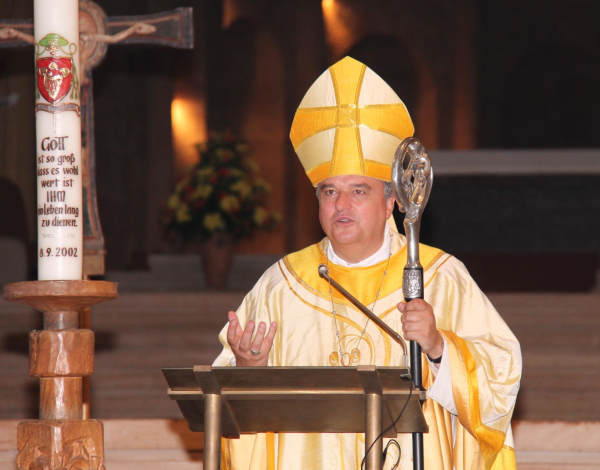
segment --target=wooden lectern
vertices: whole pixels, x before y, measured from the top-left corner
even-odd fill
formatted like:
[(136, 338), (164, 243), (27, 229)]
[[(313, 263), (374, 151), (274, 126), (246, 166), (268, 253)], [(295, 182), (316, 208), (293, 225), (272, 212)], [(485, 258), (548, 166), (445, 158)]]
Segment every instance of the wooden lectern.
[[(220, 469), (221, 437), (236, 438), (242, 433), (273, 432), (317, 433), (341, 432), (346, 433), (365, 433), (365, 451), (382, 431), (392, 424), (407, 403), (402, 417), (384, 436), (395, 437), (397, 433), (429, 432), (420, 406), (419, 395), (416, 391), (410, 394), (412, 382), (406, 379), (408, 368), (367, 366), (349, 367), (223, 367), (197, 366), (193, 368), (164, 368), (163, 372), (169, 385), (169, 396), (176, 401), (189, 425), (190, 431), (204, 431), (204, 470), (216, 470)], [(380, 438), (367, 455), (366, 470), (382, 470), (382, 442)]]

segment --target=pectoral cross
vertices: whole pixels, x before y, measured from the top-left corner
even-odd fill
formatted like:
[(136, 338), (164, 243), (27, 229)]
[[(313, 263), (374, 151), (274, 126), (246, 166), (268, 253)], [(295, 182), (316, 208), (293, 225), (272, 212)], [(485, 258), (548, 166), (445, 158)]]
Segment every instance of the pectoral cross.
[[(193, 33), (192, 8), (178, 8), (174, 10), (150, 15), (107, 17), (104, 11), (97, 4), (90, 0), (79, 0), (80, 51), (81, 89), (82, 135), (82, 155), (84, 246), (84, 275), (103, 275), (105, 270), (105, 255), (104, 240), (99, 217), (96, 193), (94, 134), (94, 111), (93, 102), (92, 71), (104, 58), (108, 44), (144, 44), (159, 45), (180, 48), (193, 48)], [(29, 46), (34, 44), (33, 31), (33, 20), (0, 20), (0, 47), (10, 47)], [(3, 99), (10, 105), (10, 96)]]

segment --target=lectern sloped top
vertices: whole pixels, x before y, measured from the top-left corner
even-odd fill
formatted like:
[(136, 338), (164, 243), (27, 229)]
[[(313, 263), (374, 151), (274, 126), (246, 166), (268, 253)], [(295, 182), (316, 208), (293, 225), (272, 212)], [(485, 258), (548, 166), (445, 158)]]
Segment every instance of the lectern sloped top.
[[(367, 366), (349, 367), (224, 367), (196, 366), (192, 368), (164, 368), (163, 372), (169, 385), (169, 396), (177, 402), (192, 431), (204, 431), (204, 397), (210, 394), (220, 395), (223, 399), (222, 416), (222, 436), (227, 437), (238, 437), (242, 433), (269, 432), (297, 432), (301, 433), (324, 432), (337, 432), (360, 433), (365, 432), (365, 395), (376, 394), (383, 396), (383, 429), (387, 428), (399, 414), (408, 399), (412, 384), (407, 378), (408, 368)], [(392, 438), (398, 433), (427, 432), (428, 428), (421, 409), (418, 393), (413, 392), (400, 421), (385, 435)]]

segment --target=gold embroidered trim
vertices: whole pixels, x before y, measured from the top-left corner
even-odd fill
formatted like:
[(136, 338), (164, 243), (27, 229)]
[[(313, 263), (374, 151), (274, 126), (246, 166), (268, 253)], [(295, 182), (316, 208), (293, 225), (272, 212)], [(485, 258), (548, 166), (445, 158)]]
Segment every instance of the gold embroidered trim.
[(331, 110), (337, 108), (356, 108), (357, 110), (370, 109), (380, 109), (401, 108), (405, 109), (405, 106), (401, 103), (393, 103), (389, 104), (379, 104), (375, 105), (369, 104), (370, 105), (349, 104), (330, 106), (304, 107), (298, 108), (298, 111), (305, 112), (319, 112)]
[(267, 458), (267, 470), (276, 470), (275, 457), (275, 438), (273, 432), (266, 432)]
[[(405, 135), (383, 126), (379, 126), (375, 124), (369, 119), (363, 116), (364, 111), (379, 109), (385, 110), (388, 109), (403, 109), (404, 107), (401, 103), (383, 106), (377, 105), (339, 105), (327, 107), (299, 108), (295, 119), (301, 120), (301, 115), (308, 113), (326, 113), (331, 111), (335, 111), (335, 115), (334, 122), (314, 129), (304, 135), (298, 140), (296, 134), (299, 132), (293, 132), (291, 136), (295, 151), (305, 141), (317, 134), (334, 128), (357, 127), (363, 127), (391, 135), (401, 140), (408, 137), (409, 131)], [(352, 108), (356, 110), (356, 122), (353, 124), (341, 124), (340, 109)]]
[(366, 174), (365, 167), (365, 161), (362, 148), (362, 144), (361, 139), (359, 126), (355, 127), (355, 132), (358, 156), (359, 157), (359, 161), (362, 174)]
[(409, 136), (400, 134), (399, 133), (389, 129), (382, 127), (366, 124), (361, 122), (360, 125), (363, 125), (368, 128), (390, 135), (397, 138), (401, 140), (405, 140), (404, 139)]
[[(296, 271), (291, 265), (290, 258), (293, 254), (283, 258), (283, 262), (288, 270), (296, 280), (300, 284), (310, 292), (319, 297), (326, 300), (330, 300), (328, 292), (322, 292), (305, 281)], [(318, 261), (315, 265), (314, 271), (317, 273), (318, 264), (327, 262), (323, 251), (319, 243), (306, 248), (305, 250), (317, 250)], [(338, 295), (340, 296), (334, 295), (335, 302), (355, 310), (357, 309), (353, 304), (340, 294)], [(404, 255), (406, 251), (406, 246), (403, 246), (398, 252), (392, 255), (391, 260), (392, 264), (402, 263), (402, 260), (398, 261), (398, 257)], [(388, 289), (383, 291), (382, 298), (392, 294), (398, 290), (398, 289), (389, 290), (388, 286)], [(383, 261), (373, 266), (371, 266), (364, 268), (351, 268), (354, 269), (369, 269), (379, 265), (383, 268), (386, 261)], [(346, 268), (337, 265), (336, 269), (346, 270)], [(328, 284), (323, 281), (323, 287)], [(365, 303), (371, 303), (373, 300), (364, 302)], [(325, 243), (325, 239), (320, 243)], [(389, 286), (389, 280), (386, 284)]]
[(362, 85), (364, 80), (364, 76), (366, 71), (366, 65), (362, 64), (357, 85), (356, 87), (355, 94), (354, 104), (358, 105), (360, 94), (362, 89)]
[[(441, 330), (458, 355), (459, 364), (454, 363), (452, 369), (454, 378), (454, 371), (465, 373), (468, 386), (469, 401), (467, 410), (462, 405), (462, 400), (455, 399), (458, 408), (462, 409), (465, 416), (469, 422), (463, 424), (475, 437), (479, 445), (485, 464), (486, 470), (491, 470), (497, 457), (504, 444), (506, 434), (500, 431), (491, 428), (482, 423), (480, 411), (479, 394), (479, 387), (477, 373), (477, 365), (469, 349), (466, 341), (453, 332), (446, 330)], [(454, 362), (451, 354), (451, 364)], [(460, 395), (455, 395), (459, 399)]]
[(337, 150), (339, 145), (339, 130), (336, 124), (336, 128), (334, 136), (334, 141), (331, 160), (329, 164), (329, 176), (332, 176), (335, 164), (335, 162), (338, 152)]
[[(430, 284), (437, 275), (439, 270), (449, 259), (453, 257), (453, 256), (448, 254), (448, 256), (435, 270), (428, 281), (424, 284), (424, 290)], [(441, 252), (425, 267), (424, 268), (424, 272), (429, 269), (432, 265), (436, 263), (439, 258), (446, 254), (445, 252)]]
[[(288, 278), (282, 268), (280, 264), (278, 264), (281, 272), (291, 292), (303, 303), (313, 309), (322, 313), (331, 318), (334, 318), (331, 312), (316, 305), (312, 304), (301, 297), (297, 291), (292, 287), (290, 282)], [(344, 322), (362, 332), (362, 327), (357, 323), (346, 317), (342, 315), (336, 314), (336, 316), (339, 320)], [(368, 334), (366, 334), (364, 339), (372, 342), (372, 339), (367, 338)]]
[(514, 448), (504, 445), (498, 454), (492, 466), (492, 470), (517, 470), (516, 456)]
[[(325, 126), (319, 129), (313, 133), (304, 137), (298, 142), (294, 145), (294, 150), (296, 151), (302, 143), (303, 143), (310, 138), (319, 133), (327, 131), (333, 129), (337, 129), (337, 124), (332, 124), (334, 125)], [(330, 162), (325, 162), (328, 163)]]
[(332, 65), (332, 67), (329, 67), (329, 70), (332, 81), (333, 86), (335, 95), (336, 104), (340, 104), (340, 100), (339, 87), (335, 72)]

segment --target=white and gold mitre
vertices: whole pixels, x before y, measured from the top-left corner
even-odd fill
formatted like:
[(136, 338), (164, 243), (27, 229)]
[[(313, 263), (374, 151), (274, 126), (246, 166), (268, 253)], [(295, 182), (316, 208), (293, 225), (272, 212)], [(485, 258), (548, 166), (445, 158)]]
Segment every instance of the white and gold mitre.
[(290, 137), (295, 150), (312, 184), (316, 186), (319, 182), (331, 176), (346, 175), (364, 175), (391, 182), (391, 168), (396, 150), (402, 140), (413, 135), (414, 127), (406, 107), (397, 95), (385, 81), (365, 65), (349, 57), (345, 57), (325, 71), (313, 84), (304, 97), (296, 113), (291, 130)]

